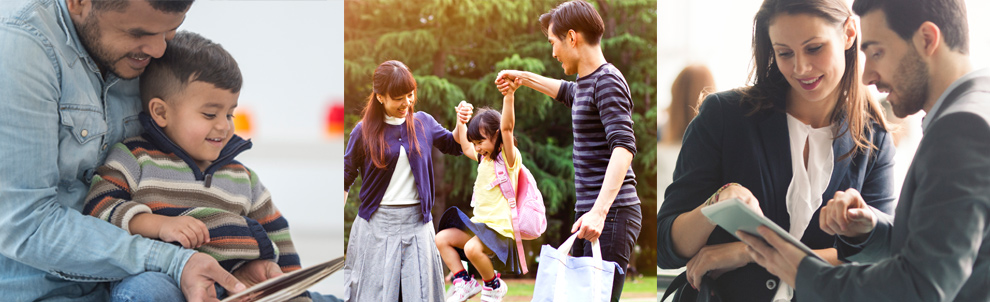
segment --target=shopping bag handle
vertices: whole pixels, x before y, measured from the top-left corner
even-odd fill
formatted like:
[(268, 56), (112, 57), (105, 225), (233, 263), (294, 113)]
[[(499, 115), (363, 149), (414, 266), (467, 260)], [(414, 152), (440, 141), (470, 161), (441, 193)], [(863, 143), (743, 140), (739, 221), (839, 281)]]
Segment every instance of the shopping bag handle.
[[(603, 270), (600, 244), (597, 238), (591, 241), (592, 245), (592, 255), (595, 265), (595, 269), (592, 274), (592, 292), (591, 301), (602, 301), (601, 293), (602, 279), (602, 270)], [(557, 272), (555, 286), (554, 301), (567, 301), (565, 274), (563, 271), (566, 265), (562, 262), (559, 267), (561, 271)], [(577, 237), (576, 233), (570, 236), (567, 240), (558, 247), (558, 251), (562, 255), (569, 255), (572, 246)]]
[[(596, 239), (591, 241), (592, 245), (592, 256), (596, 264), (600, 264), (602, 261), (600, 242)], [(563, 254), (569, 255), (571, 248), (577, 237), (577, 233), (574, 233), (563, 243), (558, 247), (558, 251), (563, 251)]]

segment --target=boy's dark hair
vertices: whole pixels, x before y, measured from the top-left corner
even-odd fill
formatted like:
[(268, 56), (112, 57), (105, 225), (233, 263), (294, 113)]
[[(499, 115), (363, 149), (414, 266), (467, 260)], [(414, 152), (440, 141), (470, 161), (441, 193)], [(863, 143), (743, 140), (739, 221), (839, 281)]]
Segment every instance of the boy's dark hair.
[[(185, 12), (195, 0), (143, 0), (150, 4), (157, 11), (168, 13), (178, 13)], [(97, 12), (102, 12), (111, 10), (118, 11), (124, 11), (130, 4), (131, 0), (96, 0), (92, 2), (92, 9)]]
[(573, 0), (561, 4), (540, 16), (540, 20), (544, 34), (550, 35), (549, 30), (550, 24), (553, 24), (553, 33), (559, 40), (564, 40), (567, 31), (572, 29), (576, 32), (582, 34), (587, 42), (592, 45), (598, 45), (604, 33), (604, 23), (596, 10), (587, 2), (580, 0)]
[(170, 96), (183, 90), (189, 84), (194, 81), (198, 81), (212, 84), (217, 88), (227, 90), (233, 93), (238, 93), (242, 85), (242, 75), (236, 62), (231, 55), (218, 44), (195, 33), (180, 30), (168, 44), (165, 51), (160, 59), (152, 59), (140, 79), (140, 95), (146, 112), (150, 100), (157, 97), (169, 102)]
[(467, 139), (470, 141), (479, 141), (486, 140), (482, 133), (490, 138), (494, 135), (496, 135), (493, 151), (493, 158), (501, 152), (502, 142), (502, 137), (498, 131), (500, 130), (501, 116), (500, 112), (490, 108), (486, 107), (481, 109), (472, 117), (467, 126)]
[(853, 10), (857, 15), (862, 16), (876, 10), (880, 10), (885, 14), (888, 27), (908, 42), (923, 22), (929, 21), (938, 26), (949, 48), (967, 55), (969, 50), (967, 15), (964, 0), (856, 0), (853, 5)]

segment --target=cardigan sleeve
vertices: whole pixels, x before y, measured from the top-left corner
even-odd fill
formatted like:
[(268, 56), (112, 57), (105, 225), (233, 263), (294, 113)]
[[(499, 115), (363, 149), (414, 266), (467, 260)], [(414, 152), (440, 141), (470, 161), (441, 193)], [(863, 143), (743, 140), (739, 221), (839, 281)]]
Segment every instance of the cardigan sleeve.
[(434, 147), (435, 147), (443, 153), (450, 155), (458, 156), (463, 154), (461, 145), (456, 142), (452, 133), (441, 125), (430, 115), (422, 111), (423, 118), (421, 119), (424, 124), (428, 135), (432, 137)]
[(345, 192), (349, 191), (350, 187), (355, 181), (359, 174), (358, 169), (359, 165), (363, 164), (365, 157), (362, 139), (362, 123), (360, 122), (353, 128), (346, 147), (344, 158), (344, 178)]

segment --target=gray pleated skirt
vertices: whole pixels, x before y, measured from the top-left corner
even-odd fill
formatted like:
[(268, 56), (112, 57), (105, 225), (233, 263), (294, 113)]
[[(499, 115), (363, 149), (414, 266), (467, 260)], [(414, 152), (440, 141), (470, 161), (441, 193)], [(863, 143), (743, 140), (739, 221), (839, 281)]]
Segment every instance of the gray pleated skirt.
[(357, 217), (351, 227), (344, 270), (345, 284), (344, 301), (351, 302), (380, 301), (401, 301), (407, 302), (420, 301), (444, 301), (444, 278), (442, 268), (442, 261), (435, 243), (435, 233), (432, 223), (423, 223), (419, 205), (401, 206), (390, 206), (382, 205), (372, 216), (370, 221)]

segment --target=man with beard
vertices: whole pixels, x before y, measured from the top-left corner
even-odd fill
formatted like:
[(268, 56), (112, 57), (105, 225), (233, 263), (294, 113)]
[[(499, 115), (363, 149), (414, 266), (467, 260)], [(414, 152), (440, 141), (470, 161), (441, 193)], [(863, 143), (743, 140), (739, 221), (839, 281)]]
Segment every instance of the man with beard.
[(827, 233), (840, 235), (835, 244), (842, 259), (870, 264), (848, 264), (835, 267), (806, 255), (765, 228), (758, 231), (767, 241), (741, 232), (737, 233), (749, 246), (749, 252), (758, 263), (794, 287), (798, 301), (988, 301), (990, 297), (990, 212), (990, 69), (973, 71), (969, 61), (967, 19), (963, 0), (856, 0), (853, 6), (855, 12), (862, 17), (863, 41), (861, 47), (867, 56), (863, 79), (887, 95), (896, 116), (903, 117), (924, 110), (927, 114), (922, 125), (924, 134), (908, 173), (893, 217), (868, 207), (855, 189), (839, 193), (821, 210), (820, 225)]
[(98, 219), (80, 214), (94, 169), (102, 164), (111, 146), (125, 138), (139, 134), (142, 130), (137, 118), (142, 106), (138, 96), (138, 78), (151, 58), (160, 57), (193, 0), (100, 0), (22, 0), (0, 2), (0, 169), (0, 292), (6, 301), (63, 300), (107, 301), (112, 297), (107, 283), (132, 276), (148, 282), (147, 292), (163, 294), (156, 299), (183, 300), (182, 294), (190, 301), (215, 300), (214, 281), (236, 293), (244, 287), (210, 256), (173, 245), (137, 236)]

